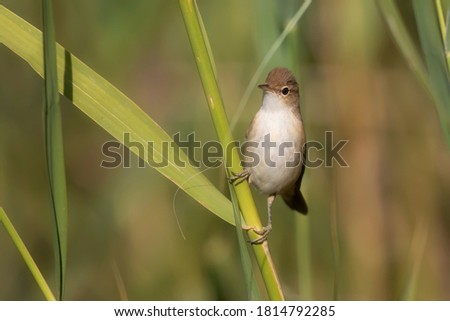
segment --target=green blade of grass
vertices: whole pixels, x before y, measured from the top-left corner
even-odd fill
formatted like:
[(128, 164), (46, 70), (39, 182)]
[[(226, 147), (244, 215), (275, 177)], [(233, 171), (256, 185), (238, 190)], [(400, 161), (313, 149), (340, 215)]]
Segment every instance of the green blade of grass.
[(439, 26), (441, 33), (442, 38), (445, 43), (446, 33), (446, 27), (443, 10), (441, 0), (435, 0), (435, 4), (438, 20)]
[(430, 85), (441, 124), (445, 132), (448, 145), (450, 148), (450, 80), (449, 71), (446, 60), (444, 44), (439, 27), (439, 21), (435, 7), (431, 1), (427, 1), (413, 0), (413, 7), (422, 48), (427, 66)]
[(448, 68), (450, 69), (450, 4), (447, 10), (446, 26), (445, 41), (446, 56)]
[(429, 91), (429, 87), (426, 69), (421, 59), (420, 55), (411, 38), (403, 21), (396, 5), (393, 0), (381, 0), (377, 2), (384, 18), (391, 32), (393, 37), (400, 49), (410, 67), (415, 73), (417, 77), (424, 87)]
[(288, 22), (284, 30), (283, 31), (274, 42), (271, 47), (265, 55), (251, 79), (247, 87), (234, 115), (230, 126), (232, 131), (234, 129), (244, 109), (247, 104), (250, 97), (251, 92), (256, 88), (257, 83), (270, 60), (279, 48), (286, 38), (292, 31), (308, 8), (311, 3), (311, 0), (305, 0), (297, 11)]
[(67, 226), (68, 216), (63, 142), (61, 112), (59, 100), (56, 58), (56, 46), (54, 22), (52, 4), (51, 0), (42, 0), (43, 16), (43, 32), (44, 72), (45, 94), (44, 111), (45, 119), (44, 123), (45, 131), (45, 141), (52, 208), (54, 220), (56, 247), (55, 251), (56, 255), (56, 263), (58, 274), (59, 298), (61, 301), (64, 293), (65, 276), (67, 255)]
[(417, 291), (422, 264), (424, 257), (429, 234), (430, 232), (430, 218), (423, 214), (416, 223), (414, 227), (410, 247), (409, 254), (406, 261), (407, 265), (405, 279), (405, 285), (401, 295), (400, 299), (410, 301), (415, 300)]
[[(210, 211), (229, 223), (234, 224), (233, 211), (231, 203), (200, 171), (189, 164), (187, 155), (181, 150), (176, 151), (170, 150), (165, 156), (163, 150), (163, 143), (173, 143), (172, 138), (140, 108), (120, 91), (78, 59), (57, 44), (58, 87), (59, 91), (72, 101), (78, 108), (119, 141), (127, 146), (131, 145), (124, 140), (124, 133), (129, 133), (130, 143), (138, 143), (143, 146), (143, 154), (132, 147), (131, 150), (150, 164), (148, 142), (154, 142), (152, 151), (155, 158), (162, 157), (167, 161), (167, 166), (155, 168), (163, 175), (172, 181), (190, 196)], [(41, 76), (43, 76), (42, 44), (42, 33), (37, 29), (24, 20), (0, 5), (0, 42), (30, 64), (33, 69)], [(173, 158), (176, 157), (187, 166), (179, 167)]]
[(397, 8), (393, 0), (379, 0), (378, 3), (382, 13), (390, 29), (393, 36), (406, 60), (434, 101), (446, 142), (450, 148), (450, 102), (449, 93), (450, 89), (448, 72), (443, 44), (439, 30), (439, 24), (435, 9), (432, 1), (413, 1), (414, 9), (423, 51), (425, 56), (428, 72), (423, 63), (404, 24)]
[[(447, 66), (450, 70), (450, 36), (449, 32), (450, 26), (450, 1), (447, 0), (444, 4), (439, 0), (435, 0), (435, 5), (438, 17), (441, 34), (444, 43), (444, 47), (447, 64)], [(446, 12), (445, 14), (445, 10), (447, 10)]]
[[(201, 18), (195, 0), (179, 0), (181, 10), (195, 59), (207, 102), (216, 131), (219, 140), (222, 146), (224, 151), (228, 151), (230, 146), (234, 146), (234, 142), (231, 133), (220, 92), (215, 75), (211, 57), (209, 55), (206, 33), (202, 26)], [(265, 284), (268, 295), (271, 300), (284, 300), (284, 296), (271, 258), (267, 241), (260, 245), (252, 245), (260, 271)], [(262, 225), (253, 200), (249, 185), (245, 181), (232, 187), (236, 193), (237, 198), (241, 212), (247, 224), (260, 229)], [(238, 173), (242, 171), (240, 164), (240, 157), (236, 148), (232, 148), (230, 152), (224, 155), (226, 168), (228, 177), (233, 173)], [(252, 240), (259, 236), (252, 231), (248, 231)]]
[(36, 264), (16, 230), (11, 222), (8, 217), (3, 208), (0, 207), (0, 221), (9, 235), (14, 244), (17, 248), (27, 266), (35, 279), (43, 294), (48, 301), (55, 301), (55, 297)]

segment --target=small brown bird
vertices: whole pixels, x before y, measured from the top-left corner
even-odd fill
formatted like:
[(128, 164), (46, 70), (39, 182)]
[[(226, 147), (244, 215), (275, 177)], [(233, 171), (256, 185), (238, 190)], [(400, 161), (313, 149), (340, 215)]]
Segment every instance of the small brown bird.
[(244, 171), (233, 177), (231, 181), (248, 179), (249, 183), (255, 187), (264, 194), (267, 195), (268, 223), (262, 230), (252, 227), (246, 228), (254, 231), (261, 236), (250, 243), (255, 244), (263, 243), (272, 229), (271, 206), (276, 196), (280, 195), (290, 208), (304, 214), (308, 213), (308, 208), (300, 189), (301, 182), (305, 169), (306, 150), (305, 145), (306, 140), (299, 105), (299, 87), (293, 74), (287, 68), (274, 68), (268, 75), (265, 83), (257, 86), (263, 90), (263, 98), (262, 105), (252, 121), (246, 135), (246, 141), (243, 146), (244, 162)]

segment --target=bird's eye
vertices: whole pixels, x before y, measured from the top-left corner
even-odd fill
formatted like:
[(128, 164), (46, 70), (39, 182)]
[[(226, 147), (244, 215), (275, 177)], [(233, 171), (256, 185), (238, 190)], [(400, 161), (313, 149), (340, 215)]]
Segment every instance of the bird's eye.
[(287, 87), (283, 87), (281, 91), (281, 92), (285, 97), (289, 92), (289, 88)]

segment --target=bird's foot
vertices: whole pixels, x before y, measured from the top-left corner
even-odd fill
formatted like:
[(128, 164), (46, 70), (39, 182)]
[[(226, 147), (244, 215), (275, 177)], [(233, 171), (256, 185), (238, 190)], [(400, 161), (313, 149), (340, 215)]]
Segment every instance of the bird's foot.
[(243, 170), (242, 172), (235, 174), (237, 173), (232, 172), (230, 173), (234, 176), (229, 177), (229, 179), (228, 179), (231, 184), (233, 184), (237, 185), (248, 179), (248, 178), (250, 175), (248, 171), (247, 170)]
[(268, 236), (272, 230), (272, 225), (270, 224), (260, 229), (253, 226), (244, 226), (243, 229), (244, 230), (248, 232), (248, 231), (252, 231), (257, 234), (260, 236), (254, 240), (250, 240), (250, 242), (252, 245), (257, 244), (261, 244), (265, 242), (267, 240)]

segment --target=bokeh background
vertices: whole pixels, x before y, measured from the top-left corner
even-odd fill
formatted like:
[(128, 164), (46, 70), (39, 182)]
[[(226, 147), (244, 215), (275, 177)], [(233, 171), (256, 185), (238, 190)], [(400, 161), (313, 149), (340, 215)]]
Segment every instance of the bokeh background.
[[(301, 84), (302, 108), (308, 139), (324, 143), (325, 131), (333, 131), (335, 141), (349, 140), (341, 154), (350, 166), (343, 168), (336, 165), (307, 170), (302, 188), (311, 209), (307, 218), (294, 214), (278, 199), (274, 206), (274, 229), (270, 236), (271, 251), (288, 299), (397, 300), (409, 293), (417, 300), (450, 300), (450, 158), (433, 104), (401, 56), (374, 1), (345, 0), (341, 1), (314, 1), (295, 29), (268, 65), (266, 71), (278, 65), (291, 67)], [(69, 243), (66, 300), (237, 300), (247, 298), (234, 228), (207, 211), (152, 168), (137, 168), (137, 158), (132, 156), (132, 168), (103, 169), (99, 165), (102, 160), (101, 146), (112, 138), (66, 99), (62, 99), (69, 209)], [(130, 97), (170, 134), (180, 132), (183, 138), (193, 131), (201, 142), (216, 139), (177, 1), (155, 0), (81, 0), (77, 1), (54, 1), (57, 41)], [(51, 211), (45, 161), (43, 129), (43, 81), (27, 64), (4, 46), (0, 47), (0, 201), (49, 283), (55, 285)], [(262, 58), (301, 3), (297, 1), (216, 1), (198, 0), (215, 58), (220, 86), (229, 118), (233, 118), (245, 89)], [(42, 300), (43, 296), (5, 230), (0, 227), (0, 300)], [(0, 0), (1, 4), (41, 29), (41, 2), (29, 0)], [(252, 117), (259, 107), (262, 94), (255, 88), (234, 132), (235, 138), (241, 140)], [(399, 0), (398, 5), (409, 29), (418, 45), (411, 3)], [(210, 169), (205, 173), (217, 187), (227, 193), (222, 169)], [(254, 191), (254, 197), (265, 221), (265, 198)], [(310, 248), (310, 260), (305, 261), (305, 248)], [(324, 150), (312, 156), (324, 157)], [(298, 244), (308, 238), (310, 244)], [(185, 235), (183, 240), (177, 221)]]

